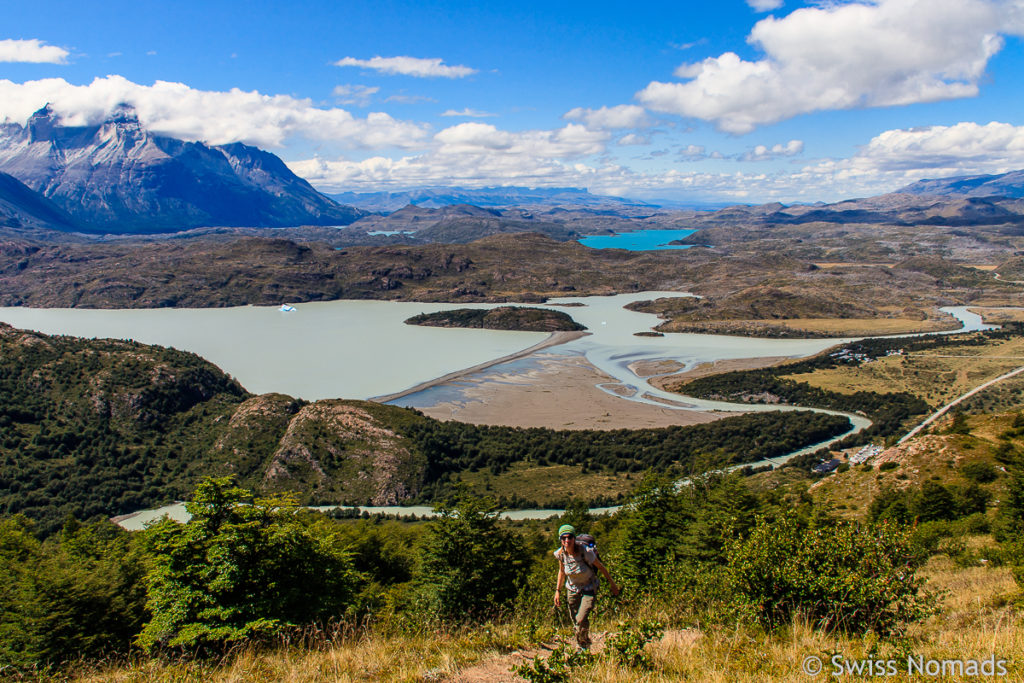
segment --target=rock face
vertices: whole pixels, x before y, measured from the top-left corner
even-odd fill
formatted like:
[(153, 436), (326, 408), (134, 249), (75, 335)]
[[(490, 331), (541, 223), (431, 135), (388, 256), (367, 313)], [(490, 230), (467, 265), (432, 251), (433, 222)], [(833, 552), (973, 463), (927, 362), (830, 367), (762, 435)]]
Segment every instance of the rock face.
[(203, 226), (283, 227), (301, 225), (347, 225), (365, 213), (329, 199), (293, 173), (274, 155), (240, 143), (215, 146), (152, 134), (141, 125), (132, 108), (123, 104), (112, 116), (98, 126), (64, 126), (49, 106), (36, 112), (25, 127), (18, 124), (0, 124), (0, 169), (46, 197), (91, 231), (114, 233), (146, 233), (173, 232)]

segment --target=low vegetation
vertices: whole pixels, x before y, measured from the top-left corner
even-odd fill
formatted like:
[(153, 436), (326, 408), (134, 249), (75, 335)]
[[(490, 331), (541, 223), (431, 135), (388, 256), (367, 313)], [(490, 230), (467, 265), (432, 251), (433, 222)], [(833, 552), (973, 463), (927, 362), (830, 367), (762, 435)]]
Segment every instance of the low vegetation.
[(406, 320), (406, 324), (441, 327), (476, 328), (499, 330), (550, 332), (559, 331), (581, 331), (586, 329), (564, 312), (533, 308), (504, 306), (492, 309), (456, 309), (416, 315)]
[[(256, 499), (224, 478), (204, 481), (192, 497), (193, 520), (186, 524), (164, 521), (132, 535), (105, 522), (67, 523), (61, 533), (40, 543), (26, 519), (14, 517), (0, 522), (0, 567), (11, 580), (0, 598), (0, 654), (7, 675), (19, 678), (94, 680), (280, 680), (360, 680), (442, 680), (492, 657), (527, 680), (669, 680), (703, 671), (702, 680), (797, 680), (801, 659), (824, 651), (850, 659), (871, 658), (906, 662), (906, 656), (1000, 659), (1013, 672), (1023, 619), (1011, 604), (1021, 589), (1010, 576), (1020, 568), (1021, 509), (1014, 503), (987, 517), (1004, 531), (998, 542), (971, 535), (987, 545), (988, 563), (961, 563), (954, 547), (928, 540), (947, 536), (894, 520), (837, 521), (798, 485), (758, 493), (737, 476), (710, 476), (683, 488), (665, 476), (648, 475), (622, 513), (593, 519), (584, 505), (572, 504), (561, 518), (540, 522), (499, 522), (492, 502), (462, 492), (443, 507), (438, 520), (413, 524), (376, 520), (335, 520), (295, 509), (287, 500)], [(580, 656), (534, 649), (564, 628), (550, 608), (555, 527), (564, 522), (596, 533), (603, 559), (624, 589), (621, 599), (603, 598), (594, 629), (612, 632), (602, 653)], [(511, 649), (543, 653), (538, 659), (508, 658)], [(1010, 476), (1024, 482), (1020, 461), (1014, 460)], [(296, 573), (311, 572), (308, 580), (292, 580)]]
[[(68, 515), (82, 519), (123, 514), (184, 498), (204, 475), (234, 475), (240, 483), (263, 494), (294, 492), (303, 504), (390, 504), (444, 500), (459, 475), (484, 472), (497, 477), (519, 463), (540, 467), (560, 465), (607, 476), (676, 467), (689, 471), (754, 461), (825, 440), (849, 429), (846, 417), (793, 413), (749, 414), (689, 427), (604, 431), (564, 431), (480, 426), (432, 420), (413, 410), (361, 401), (328, 400), (309, 403), (278, 394), (253, 396), (215, 366), (192, 354), (129, 342), (58, 337), (0, 327), (0, 514), (23, 514), (37, 521), (45, 534), (57, 530)], [(567, 494), (541, 497), (537, 490), (518, 490), (516, 502), (525, 506), (555, 503)], [(626, 491), (618, 487), (614, 494), (594, 492), (588, 503), (618, 501)]]

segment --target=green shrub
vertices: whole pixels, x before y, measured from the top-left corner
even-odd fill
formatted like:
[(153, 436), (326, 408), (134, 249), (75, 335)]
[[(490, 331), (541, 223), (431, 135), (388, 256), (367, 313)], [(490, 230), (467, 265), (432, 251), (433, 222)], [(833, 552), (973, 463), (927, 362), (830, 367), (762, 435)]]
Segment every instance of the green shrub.
[(727, 572), (728, 581), (737, 601), (765, 626), (771, 628), (787, 623), (797, 614), (807, 617), (824, 630), (840, 630), (856, 633), (872, 631), (885, 635), (901, 632), (906, 624), (927, 614), (925, 597), (920, 593), (923, 581), (914, 574), (919, 561), (912, 553), (907, 529), (891, 524), (863, 525), (846, 522), (836, 522), (815, 527), (803, 527), (790, 515), (771, 523), (762, 520), (746, 539), (736, 540), (729, 549)]
[(295, 502), (287, 498), (255, 499), (250, 492), (233, 486), (230, 478), (206, 479), (197, 487), (192, 501), (185, 506), (193, 518), (185, 525), (166, 519), (147, 529), (144, 539), (153, 567), (147, 578), (147, 606), (153, 616), (140, 635), (139, 642), (147, 651), (161, 646), (205, 650), (249, 638), (258, 640), (293, 627), (343, 616), (354, 594), (358, 577), (349, 554), (333, 535), (312, 534), (296, 511)]
[(898, 463), (891, 461), (880, 464), (878, 468), (879, 472), (883, 472), (890, 471), (898, 467)]
[(561, 644), (545, 659), (538, 655), (533, 658), (530, 662), (512, 667), (511, 671), (531, 683), (568, 683), (572, 675), (573, 670), (590, 664), (594, 661), (595, 657), (586, 651), (572, 650)]
[(650, 654), (646, 649), (646, 645), (653, 640), (660, 639), (664, 633), (664, 628), (661, 623), (652, 621), (646, 621), (637, 623), (627, 623), (622, 626), (618, 633), (609, 638), (608, 645), (610, 651), (617, 662), (621, 665), (632, 668), (641, 669), (651, 669), (653, 664)]

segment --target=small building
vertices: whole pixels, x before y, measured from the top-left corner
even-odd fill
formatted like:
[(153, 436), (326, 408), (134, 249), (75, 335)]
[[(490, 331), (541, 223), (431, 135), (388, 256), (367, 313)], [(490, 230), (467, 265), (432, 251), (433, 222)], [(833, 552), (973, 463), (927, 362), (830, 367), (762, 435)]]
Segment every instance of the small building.
[(812, 472), (820, 474), (825, 474), (833, 471), (838, 468), (841, 463), (840, 459), (833, 459), (823, 462), (813, 467)]

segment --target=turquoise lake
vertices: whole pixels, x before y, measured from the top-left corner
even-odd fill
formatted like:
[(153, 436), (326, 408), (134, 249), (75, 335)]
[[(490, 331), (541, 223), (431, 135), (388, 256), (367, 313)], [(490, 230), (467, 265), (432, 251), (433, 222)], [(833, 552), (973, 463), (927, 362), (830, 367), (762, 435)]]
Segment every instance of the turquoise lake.
[(645, 230), (633, 232), (605, 235), (586, 236), (578, 241), (585, 246), (596, 249), (616, 248), (632, 251), (665, 250), (672, 249), (687, 249), (691, 245), (671, 245), (670, 242), (682, 239), (694, 233), (696, 230)]

